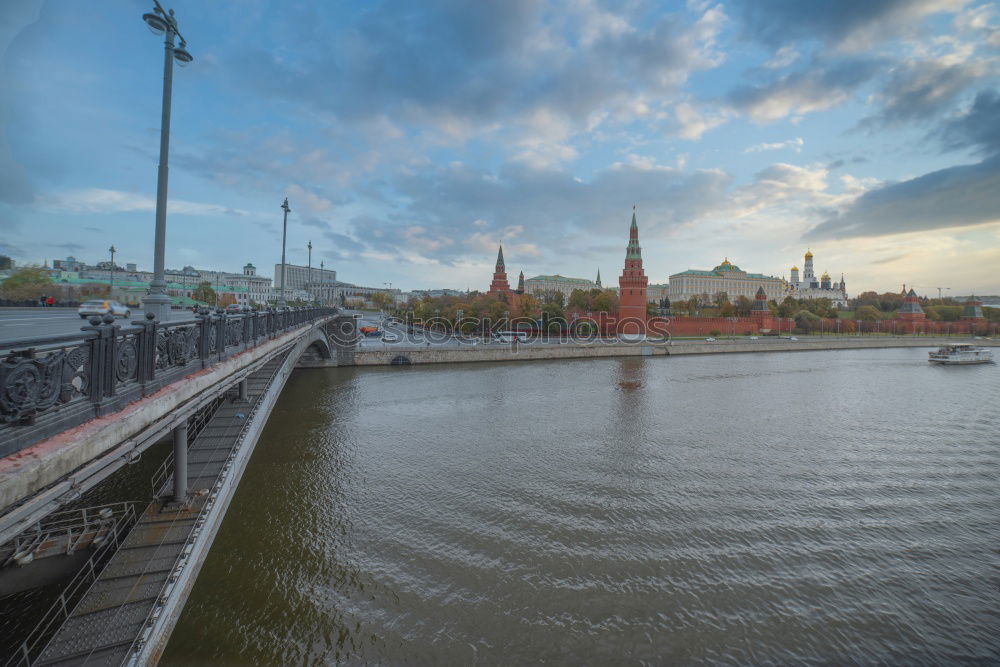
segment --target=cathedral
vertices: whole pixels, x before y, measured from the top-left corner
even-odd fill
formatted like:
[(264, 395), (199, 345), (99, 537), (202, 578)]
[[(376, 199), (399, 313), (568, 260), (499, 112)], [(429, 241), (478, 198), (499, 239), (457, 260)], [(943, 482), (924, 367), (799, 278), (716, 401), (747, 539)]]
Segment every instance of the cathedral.
[(846, 284), (842, 275), (839, 282), (831, 282), (831, 276), (826, 272), (817, 280), (813, 267), (813, 254), (808, 249), (804, 257), (804, 269), (800, 282), (799, 269), (796, 265), (792, 267), (789, 282), (791, 289), (789, 296), (799, 299), (809, 299), (828, 298), (837, 308), (844, 309), (848, 307), (848, 299), (846, 289)]

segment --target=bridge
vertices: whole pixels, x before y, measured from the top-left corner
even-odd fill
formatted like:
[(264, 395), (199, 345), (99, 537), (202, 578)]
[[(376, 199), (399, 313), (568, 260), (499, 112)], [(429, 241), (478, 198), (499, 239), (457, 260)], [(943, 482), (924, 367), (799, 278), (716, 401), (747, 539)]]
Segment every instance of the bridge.
[[(7, 664), (144, 664), (155, 662), (167, 641), (274, 404), (293, 368), (349, 363), (357, 341), (355, 318), (328, 307), (229, 315), (205, 310), (190, 319), (160, 323), (151, 318), (120, 326), (112, 317), (95, 318), (77, 334), (0, 342), (0, 566), (30, 570), (33, 562), (77, 552), (86, 556), (69, 583), (34, 628), (18, 637)], [(138, 462), (149, 447), (169, 438), (173, 450), (151, 479), (149, 502), (86, 507), (87, 492), (125, 467)]]

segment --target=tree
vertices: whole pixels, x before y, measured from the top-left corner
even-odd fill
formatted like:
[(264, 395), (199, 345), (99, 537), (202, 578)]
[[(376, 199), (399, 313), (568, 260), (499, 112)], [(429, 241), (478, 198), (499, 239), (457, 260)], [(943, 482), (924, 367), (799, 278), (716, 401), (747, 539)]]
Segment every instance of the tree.
[(744, 295), (740, 295), (737, 299), (735, 306), (736, 315), (743, 317), (749, 317), (753, 303), (749, 298)]
[(565, 302), (565, 296), (562, 291), (556, 290), (545, 290), (537, 293), (536, 295), (543, 304), (554, 304), (562, 307)]
[(806, 331), (812, 331), (819, 328), (821, 318), (815, 314), (807, 310), (804, 309), (797, 312), (794, 317), (797, 327)]
[(586, 311), (591, 309), (591, 296), (589, 292), (578, 289), (574, 289), (571, 294), (568, 302), (568, 306), (582, 311)]
[(5, 298), (13, 300), (37, 300), (40, 296), (47, 295), (51, 292), (53, 285), (48, 269), (32, 265), (18, 269), (0, 285), (0, 294)]
[(218, 304), (219, 307), (225, 307), (229, 305), (236, 304), (237, 300), (235, 294), (230, 292), (220, 293)]
[(216, 292), (213, 290), (209, 281), (202, 281), (192, 292), (192, 298), (197, 301), (209, 304), (216, 304)]
[(593, 312), (618, 312), (620, 303), (618, 296), (611, 290), (605, 290), (591, 299), (591, 308)]
[(717, 307), (721, 309), (724, 304), (731, 303), (727, 292), (721, 291), (715, 294), (713, 298), (713, 302)]
[(877, 310), (874, 306), (869, 305), (865, 305), (858, 308), (855, 313), (856, 318), (863, 321), (874, 321), (883, 319), (882, 313)]
[(4, 289), (16, 289), (27, 286), (48, 286), (53, 283), (48, 269), (41, 267), (32, 265), (23, 267), (17, 270), (3, 282)]
[(376, 292), (371, 295), (371, 301), (378, 309), (383, 310), (392, 302), (392, 298), (389, 294), (382, 292)]

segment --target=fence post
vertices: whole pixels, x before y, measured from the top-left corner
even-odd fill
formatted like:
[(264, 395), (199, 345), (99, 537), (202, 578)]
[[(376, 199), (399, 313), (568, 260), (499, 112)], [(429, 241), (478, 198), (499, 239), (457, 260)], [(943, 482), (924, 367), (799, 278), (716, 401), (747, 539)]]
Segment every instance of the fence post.
[(226, 315), (223, 309), (216, 309), (217, 319), (216, 325), (217, 329), (216, 338), (216, 343), (217, 359), (220, 361), (226, 358), (225, 350), (227, 345), (226, 334)]
[(208, 359), (209, 355), (209, 338), (211, 322), (211, 316), (208, 308), (201, 308), (196, 316), (199, 328), (199, 348), (198, 353), (203, 368), (207, 367), (209, 363)]
[(137, 378), (142, 386), (142, 395), (148, 395), (153, 392), (147, 391), (147, 387), (154, 381), (155, 371), (156, 349), (157, 339), (157, 326), (154, 313), (146, 313), (145, 320), (131, 323), (137, 326), (141, 326), (143, 330), (138, 337), (138, 363)]

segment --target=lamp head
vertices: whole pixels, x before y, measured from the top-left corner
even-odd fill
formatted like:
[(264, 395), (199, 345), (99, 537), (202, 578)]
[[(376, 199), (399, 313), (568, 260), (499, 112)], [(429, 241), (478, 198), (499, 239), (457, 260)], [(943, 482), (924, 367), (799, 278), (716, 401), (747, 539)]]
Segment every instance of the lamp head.
[(142, 18), (145, 22), (152, 33), (158, 35), (164, 34), (167, 28), (167, 22), (155, 13), (145, 13)]
[(193, 61), (193, 56), (185, 49), (183, 43), (182, 45), (174, 49), (174, 58), (178, 63), (182, 67), (187, 65)]

